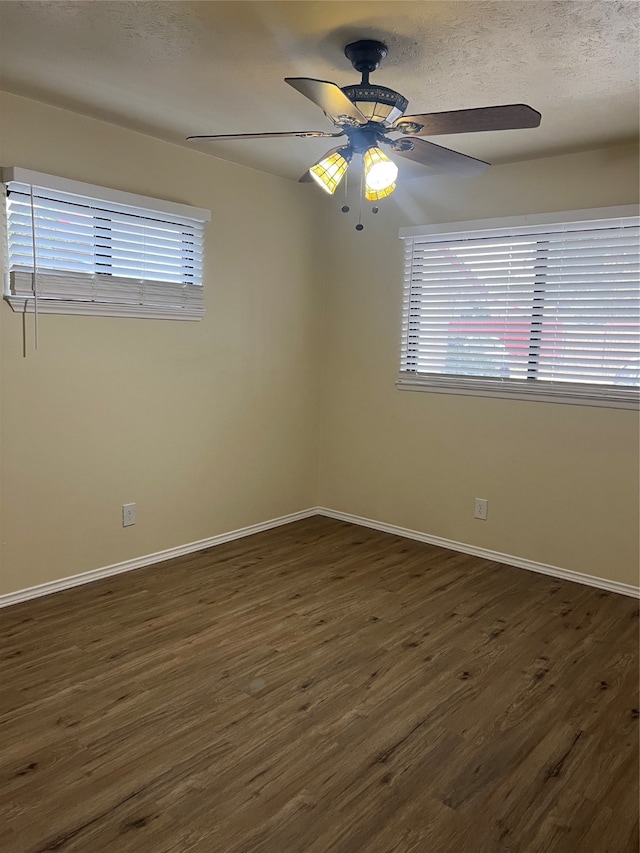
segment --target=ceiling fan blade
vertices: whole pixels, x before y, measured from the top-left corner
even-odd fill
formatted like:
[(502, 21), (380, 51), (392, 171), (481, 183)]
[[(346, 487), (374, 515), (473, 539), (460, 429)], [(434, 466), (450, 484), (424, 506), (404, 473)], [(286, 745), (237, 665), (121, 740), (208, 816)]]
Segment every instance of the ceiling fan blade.
[[(507, 105), (487, 107), (399, 117), (393, 125), (393, 129), (414, 135), (425, 136), (484, 131), (491, 131), (538, 127), (541, 120), (541, 113), (524, 104)], [(416, 125), (421, 126), (417, 130)]]
[(457, 174), (461, 176), (468, 177), (479, 175), (489, 168), (490, 164), (463, 154), (416, 137), (403, 137), (390, 145), (394, 154), (419, 163), (439, 172)]
[(190, 140), (231, 140), (246, 139), (299, 137), (304, 138), (334, 138), (342, 136), (343, 132), (332, 133), (321, 131), (287, 131), (283, 132), (249, 133), (237, 134), (203, 135), (190, 136), (185, 139)]
[(308, 78), (284, 78), (286, 82), (318, 106), (337, 124), (348, 124), (352, 126), (366, 125), (367, 120), (357, 107), (353, 104), (336, 84), (330, 82)]

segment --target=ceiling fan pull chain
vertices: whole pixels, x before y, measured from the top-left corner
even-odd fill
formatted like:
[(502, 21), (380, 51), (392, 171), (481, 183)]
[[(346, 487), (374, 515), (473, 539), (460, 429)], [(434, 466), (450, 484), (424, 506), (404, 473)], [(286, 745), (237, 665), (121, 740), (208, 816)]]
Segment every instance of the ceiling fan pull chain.
[(345, 197), (344, 199), (345, 203), (341, 208), (341, 212), (345, 213), (349, 212), (350, 208), (348, 204), (348, 186), (349, 176), (347, 171), (344, 180), (344, 193)]
[(359, 210), (358, 223), (355, 227), (358, 232), (364, 230), (364, 226), (362, 223), (362, 199), (364, 192), (364, 169), (361, 173), (361, 182), (359, 198)]

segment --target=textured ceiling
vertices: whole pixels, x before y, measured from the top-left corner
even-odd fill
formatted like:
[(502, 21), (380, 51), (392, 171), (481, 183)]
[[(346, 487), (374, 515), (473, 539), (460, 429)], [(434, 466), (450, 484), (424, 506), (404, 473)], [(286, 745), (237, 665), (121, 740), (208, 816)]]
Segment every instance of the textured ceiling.
[(498, 0), (447, 0), (443, 2), (344, 2), (203, 2), (139, 0), (132, 2), (1, 1), (0, 6), (0, 86), (5, 90), (55, 104), (272, 173), (295, 179), (327, 149), (327, 140), (304, 139), (192, 144), (183, 142), (188, 134), (318, 129), (333, 129), (320, 110), (283, 82), (284, 76), (306, 76), (329, 80), (343, 86), (359, 79), (342, 53), (345, 44), (357, 38), (380, 38), (389, 45), (389, 55), (371, 81), (401, 91), (409, 100), (408, 113), (525, 102), (543, 113), (542, 126), (536, 129), (438, 137), (438, 143), (496, 163), (614, 144), (638, 137), (638, 3), (613, 0)]

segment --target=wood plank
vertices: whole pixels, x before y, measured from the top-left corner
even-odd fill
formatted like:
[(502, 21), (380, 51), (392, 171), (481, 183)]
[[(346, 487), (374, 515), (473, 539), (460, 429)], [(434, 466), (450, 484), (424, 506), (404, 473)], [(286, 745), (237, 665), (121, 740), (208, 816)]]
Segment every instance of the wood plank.
[(0, 613), (0, 738), (0, 849), (18, 853), (73, 852), (226, 853), (511, 853), (637, 853), (638, 838), (638, 604), (629, 599), (318, 516), (144, 569), (10, 607)]

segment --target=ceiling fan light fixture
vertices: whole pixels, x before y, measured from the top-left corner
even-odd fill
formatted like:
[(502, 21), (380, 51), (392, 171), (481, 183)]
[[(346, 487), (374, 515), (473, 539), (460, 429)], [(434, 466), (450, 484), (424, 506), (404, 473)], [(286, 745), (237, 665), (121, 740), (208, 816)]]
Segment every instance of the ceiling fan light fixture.
[[(384, 189), (376, 190), (372, 190), (365, 184), (365, 197), (367, 201), (375, 202), (385, 198), (392, 194), (396, 188), (396, 184), (395, 182)], [(378, 211), (374, 208), (373, 213)]]
[(363, 161), (365, 180), (365, 195), (368, 200), (378, 200), (391, 194), (395, 188), (395, 183), (398, 173), (398, 167), (378, 146), (371, 146), (364, 152)]
[(341, 88), (343, 92), (368, 120), (389, 125), (402, 116), (408, 105), (408, 100), (399, 93), (386, 87), (369, 84), (357, 84)]
[(347, 148), (342, 148), (327, 155), (321, 160), (312, 166), (309, 170), (310, 175), (319, 186), (330, 194), (334, 194), (348, 168), (351, 157), (351, 151)]
[[(390, 195), (396, 189), (397, 165), (377, 146), (384, 144), (400, 158), (411, 160), (429, 168), (433, 173), (444, 172), (467, 177), (482, 174), (491, 164), (422, 139), (428, 136), (537, 127), (541, 119), (540, 113), (526, 104), (510, 104), (418, 114), (405, 116), (408, 101), (403, 95), (390, 88), (370, 83), (369, 78), (388, 54), (388, 45), (374, 39), (359, 39), (345, 46), (344, 54), (361, 77), (360, 83), (343, 87), (329, 81), (303, 77), (286, 77), (285, 82), (321, 109), (335, 127), (335, 132), (313, 130), (291, 131), (277, 131), (189, 136), (188, 140), (232, 140), (266, 138), (334, 138), (347, 137), (347, 143), (340, 143), (304, 172), (298, 181), (316, 183), (326, 192), (333, 195), (343, 179), (354, 152), (363, 157), (362, 188), (367, 201), (376, 202)], [(405, 134), (399, 139), (392, 139), (389, 134)], [(342, 205), (343, 212), (348, 212), (348, 205)]]

